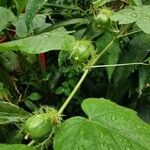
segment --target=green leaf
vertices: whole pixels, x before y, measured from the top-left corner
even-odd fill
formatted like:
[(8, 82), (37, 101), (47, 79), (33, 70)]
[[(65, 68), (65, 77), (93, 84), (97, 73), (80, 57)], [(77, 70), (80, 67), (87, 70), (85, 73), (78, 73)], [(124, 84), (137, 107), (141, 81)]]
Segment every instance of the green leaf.
[(77, 18), (73, 19), (69, 19), (64, 21), (60, 21), (56, 23), (55, 24), (50, 26), (45, 29), (45, 27), (40, 27), (42, 28), (37, 29), (37, 33), (41, 33), (44, 29), (44, 32), (47, 32), (53, 29), (55, 29), (59, 27), (72, 25), (77, 24), (79, 25), (88, 24), (90, 23), (90, 20), (89, 19), (81, 18)]
[(18, 55), (11, 51), (12, 52), (7, 52), (9, 51), (5, 52), (4, 52), (0, 54), (0, 58), (2, 61), (3, 66), (10, 72), (16, 70), (20, 68)]
[(1, 0), (0, 1), (0, 6), (5, 7), (7, 3), (7, 1)]
[(136, 110), (138, 113), (138, 115), (141, 119), (150, 124), (150, 103), (144, 102), (144, 101), (140, 103), (139, 103), (136, 108)]
[(24, 102), (26, 106), (27, 107), (31, 110), (33, 111), (37, 109), (38, 109), (36, 105), (30, 100), (25, 100)]
[(0, 25), (0, 33), (7, 25), (15, 20), (15, 17), (11, 10), (1, 7), (0, 8), (0, 22), (1, 20)]
[[(24, 134), (21, 130), (17, 129), (13, 129), (15, 130), (9, 131), (8, 135), (7, 133), (6, 143), (12, 144), (16, 144), (15, 143), (21, 144), (24, 138)], [(6, 126), (6, 128), (7, 128), (7, 127)]]
[(123, 9), (113, 15), (111, 18), (113, 21), (119, 21), (119, 24), (127, 24), (132, 23), (136, 21), (136, 17), (135, 19), (136, 15), (135, 12), (133, 8), (126, 8), (124, 9)]
[(150, 23), (150, 5), (143, 5), (141, 6), (131, 6), (121, 10), (113, 15), (111, 18), (113, 21), (119, 21), (119, 24), (126, 24), (133, 23), (135, 22), (138, 27), (145, 32), (145, 33), (150, 34), (150, 27), (149, 29)]
[(16, 22), (15, 23), (16, 30), (16, 34), (19, 38), (23, 38), (28, 36), (28, 32), (27, 27), (25, 23), (24, 15), (22, 13), (18, 18)]
[(58, 87), (55, 92), (55, 94), (59, 94), (57, 95), (63, 94), (65, 89), (62, 87)]
[(106, 3), (112, 1), (110, 0), (97, 0), (91, 3), (96, 7), (99, 7), (105, 4)]
[(13, 123), (15, 122), (19, 122), (26, 118), (30, 116), (31, 115), (27, 112), (18, 107), (17, 106), (7, 102), (1, 101), (0, 102), (0, 125), (5, 124)]
[(16, 23), (15, 22), (16, 30), (16, 35), (21, 38), (27, 37), (29, 33), (30, 34), (33, 34), (34, 30), (35, 30), (42, 27), (42, 28), (46, 28), (51, 25), (47, 23), (45, 23), (46, 16), (45, 15), (37, 14), (34, 18), (31, 24), (30, 25), (30, 29), (28, 32), (27, 27), (25, 21), (25, 15), (21, 14), (18, 19)]
[(39, 93), (33, 92), (35, 93), (31, 93), (28, 98), (32, 101), (37, 101), (37, 100), (41, 99), (41, 95)]
[(0, 89), (1, 91), (4, 87), (3, 83), (1, 81), (0, 83)]
[(129, 109), (118, 105), (108, 100), (101, 98), (100, 99), (96, 98), (89, 98), (83, 101), (82, 106), (83, 111), (87, 114), (88, 118), (78, 117), (74, 117), (67, 120), (59, 126), (58, 130), (56, 130), (56, 134), (54, 138), (54, 150), (81, 150), (79, 149), (88, 150), (100, 150), (98, 149), (106, 150), (110, 149), (115, 150), (125, 150), (129, 149), (134, 150), (150, 150), (150, 141), (149, 143), (150, 135), (150, 126), (138, 118), (135, 111)]
[(15, 4), (17, 9), (20, 13), (26, 10), (25, 9), (25, 8), (28, 0), (13, 0)]
[(8, 88), (5, 88), (8, 86), (5, 87), (3, 83), (0, 81), (0, 100), (4, 100), (9, 101), (9, 100), (11, 97), (11, 96), (10, 92)]
[(25, 12), (25, 20), (27, 27), (29, 27), (34, 17), (40, 9), (46, 2), (48, 0), (37, 0), (39, 1), (35, 0), (28, 0)]
[(142, 0), (143, 4), (148, 5), (150, 5), (150, 1), (148, 0)]
[[(118, 64), (134, 63), (142, 63), (143, 60), (147, 55), (149, 51), (150, 47), (150, 35), (146, 34), (143, 33), (136, 36), (131, 40), (129, 46), (129, 50), (125, 49), (122, 52), (119, 58)], [(139, 65), (134, 65), (130, 66), (127, 66), (117, 67), (114, 72), (113, 77), (109, 86), (108, 94), (107, 96), (111, 99), (117, 101), (117, 102), (121, 100), (121, 99), (126, 93), (130, 86), (130, 82), (131, 78), (129, 78), (130, 76), (134, 71), (137, 67)]]
[(37, 14), (34, 18), (31, 24), (30, 25), (30, 32), (40, 28), (41, 27), (46, 28), (50, 26), (51, 24), (50, 23), (46, 23), (46, 15), (41, 14)]
[[(136, 23), (139, 28), (145, 32), (145, 33), (150, 34), (150, 27), (149, 29), (150, 25), (150, 14), (149, 16), (145, 17), (147, 16), (143, 17), (145, 16), (141, 17), (142, 19), (137, 20)], [(150, 10), (150, 7), (149, 8)]]
[(142, 1), (140, 0), (133, 0), (133, 1), (137, 6), (141, 6), (142, 5)]
[(33, 36), (22, 39), (9, 42), (1, 44), (0, 45), (0, 51), (6, 51), (19, 50), (23, 52), (32, 54), (36, 54), (49, 51), (52, 50), (60, 50), (66, 42), (67, 41), (68, 43), (72, 42), (73, 37), (69, 35), (66, 35), (69, 33), (63, 28), (60, 28), (56, 29), (46, 33), (44, 33), (40, 35)]
[(139, 69), (139, 91), (141, 95), (143, 89), (146, 85), (148, 82), (150, 78), (150, 66), (140, 66)]
[(146, 62), (148, 62), (146, 61), (150, 62), (150, 57), (147, 58), (143, 61)]
[(20, 144), (9, 144), (11, 145), (7, 144), (0, 144), (0, 150), (11, 150), (9, 149), (14, 150), (36, 150), (34, 148), (26, 145)]
[[(118, 60), (120, 50), (119, 45), (119, 41), (116, 40), (109, 49), (105, 56), (104, 55), (102, 62), (103, 60), (103, 63), (107, 65), (116, 64)], [(96, 48), (100, 51), (101, 51), (110, 43), (114, 36), (114, 34), (110, 33), (105, 33), (102, 37), (98, 38), (97, 42), (96, 40), (96, 45), (97, 47)], [(115, 67), (107, 67), (106, 69), (107, 71), (109, 81), (110, 80), (114, 71)]]

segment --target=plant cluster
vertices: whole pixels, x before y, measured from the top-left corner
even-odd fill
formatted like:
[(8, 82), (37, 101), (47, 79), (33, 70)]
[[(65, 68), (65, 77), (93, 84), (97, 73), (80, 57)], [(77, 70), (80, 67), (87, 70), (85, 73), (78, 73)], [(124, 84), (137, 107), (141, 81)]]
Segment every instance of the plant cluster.
[(110, 149), (117, 150), (150, 150), (150, 49), (150, 0), (48, 0), (0, 0), (0, 104), (0, 150), (16, 149), (21, 150), (47, 150), (51, 149), (56, 150), (106, 150)]

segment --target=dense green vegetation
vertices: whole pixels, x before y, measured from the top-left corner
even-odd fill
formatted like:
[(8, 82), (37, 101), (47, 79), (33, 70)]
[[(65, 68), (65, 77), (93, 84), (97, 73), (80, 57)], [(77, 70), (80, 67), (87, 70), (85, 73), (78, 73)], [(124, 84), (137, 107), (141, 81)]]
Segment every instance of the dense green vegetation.
[(16, 149), (21, 150), (109, 150), (150, 150), (150, 49), (150, 0), (54, 0), (0, 0), (0, 150)]

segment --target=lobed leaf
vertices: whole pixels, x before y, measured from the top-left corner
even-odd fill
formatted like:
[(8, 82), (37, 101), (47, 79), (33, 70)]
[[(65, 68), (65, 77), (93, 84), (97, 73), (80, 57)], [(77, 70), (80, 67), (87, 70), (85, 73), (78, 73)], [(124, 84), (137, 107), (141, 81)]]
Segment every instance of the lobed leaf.
[(149, 140), (150, 136), (150, 126), (138, 118), (135, 111), (129, 109), (118, 105), (108, 100), (101, 98), (100, 99), (96, 98), (89, 98), (83, 101), (82, 106), (83, 111), (87, 114), (88, 118), (78, 117), (74, 117), (69, 119), (62, 123), (56, 132), (54, 139), (54, 150), (69, 150), (67, 149), (75, 150), (84, 149), (97, 150), (99, 149), (106, 150), (110, 149), (115, 150), (117, 149), (122, 150), (130, 149), (143, 150), (150, 150), (150, 144)]
[(135, 22), (138, 27), (145, 32), (145, 33), (150, 34), (150, 27), (149, 29), (150, 23), (150, 5), (144, 5), (140, 6), (131, 6), (121, 10), (113, 15), (111, 18), (113, 21), (119, 21), (119, 24), (127, 24)]
[[(130, 41), (129, 48), (129, 50), (123, 50), (119, 58), (118, 64), (134, 63), (141, 63), (148, 54), (150, 47), (150, 35), (146, 34), (140, 34), (136, 36)], [(108, 92), (107, 96), (111, 99), (117, 101), (117, 102), (121, 100), (121, 99), (126, 93), (130, 86), (130, 80), (131, 80), (130, 76), (134, 71), (137, 67), (139, 65), (135, 65), (133, 66), (129, 66), (117, 67), (114, 72), (113, 77), (109, 86)]]

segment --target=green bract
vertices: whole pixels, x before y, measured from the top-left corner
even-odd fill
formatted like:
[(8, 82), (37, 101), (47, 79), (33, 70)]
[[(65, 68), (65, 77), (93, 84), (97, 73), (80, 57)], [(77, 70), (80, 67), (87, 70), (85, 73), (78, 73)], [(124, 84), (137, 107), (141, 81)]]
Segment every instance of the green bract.
[(40, 113), (42, 114), (35, 115), (29, 118), (26, 122), (26, 130), (31, 138), (34, 139), (39, 139), (43, 138), (49, 134), (50, 134), (50, 133), (52, 129), (52, 124), (50, 116), (46, 113)]
[(79, 62), (83, 62), (87, 59), (88, 59), (94, 49), (90, 41), (84, 40), (80, 40), (82, 41), (76, 41), (73, 43), (71, 57), (72, 59)]

